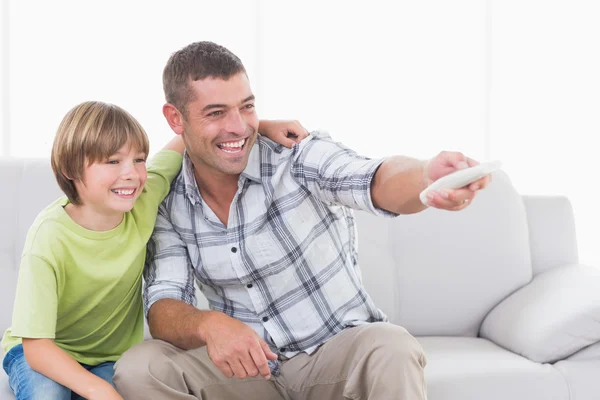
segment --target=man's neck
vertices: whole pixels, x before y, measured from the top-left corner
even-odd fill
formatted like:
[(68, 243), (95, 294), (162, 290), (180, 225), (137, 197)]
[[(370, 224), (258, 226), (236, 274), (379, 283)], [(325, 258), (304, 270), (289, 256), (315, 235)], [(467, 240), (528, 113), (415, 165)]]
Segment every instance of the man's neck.
[(228, 226), (229, 211), (233, 200), (238, 190), (239, 174), (233, 175), (219, 173), (213, 170), (208, 171), (199, 163), (194, 163), (194, 176), (198, 189), (203, 200), (210, 208), (224, 225)]
[(221, 204), (230, 204), (234, 197), (238, 189), (238, 185), (239, 175), (229, 175), (209, 173), (202, 173), (202, 171), (195, 170), (194, 175), (199, 191), (203, 198), (211, 198)]

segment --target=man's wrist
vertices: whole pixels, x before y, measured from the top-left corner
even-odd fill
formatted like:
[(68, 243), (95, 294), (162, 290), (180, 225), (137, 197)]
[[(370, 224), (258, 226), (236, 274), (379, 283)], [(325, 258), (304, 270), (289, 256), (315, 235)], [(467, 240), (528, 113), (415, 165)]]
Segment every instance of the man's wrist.
[(426, 161), (421, 161), (421, 174), (422, 180), (420, 184), (421, 188), (421, 191), (426, 189), (432, 182), (430, 182), (429, 175), (429, 166), (430, 160), (424, 160)]
[(208, 333), (213, 320), (217, 312), (208, 310), (202, 310), (198, 319), (197, 335), (201, 342), (206, 344), (208, 340)]

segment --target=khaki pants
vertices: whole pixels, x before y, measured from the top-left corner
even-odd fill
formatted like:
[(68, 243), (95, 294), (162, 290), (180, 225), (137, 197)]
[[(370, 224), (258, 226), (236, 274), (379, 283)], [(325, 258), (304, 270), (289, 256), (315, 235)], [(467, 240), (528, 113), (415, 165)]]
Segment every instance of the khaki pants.
[(186, 351), (160, 340), (149, 340), (134, 347), (125, 353), (115, 366), (114, 383), (125, 400), (157, 400), (162, 399), (185, 400), (201, 399), (218, 400), (328, 400), (340, 399), (367, 400), (425, 400), (426, 396), (424, 377), (425, 358), (421, 345), (403, 328), (387, 323), (375, 323), (346, 329), (324, 344), (311, 355), (302, 353), (286, 361), (281, 361), (281, 373), (267, 381), (260, 376), (246, 379), (226, 378), (209, 358), (205, 347)]

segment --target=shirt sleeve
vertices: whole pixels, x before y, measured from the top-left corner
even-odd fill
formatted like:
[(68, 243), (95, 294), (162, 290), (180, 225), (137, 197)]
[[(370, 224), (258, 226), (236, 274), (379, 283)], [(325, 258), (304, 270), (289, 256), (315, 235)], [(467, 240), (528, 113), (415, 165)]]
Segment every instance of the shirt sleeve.
[(178, 174), (181, 168), (183, 157), (180, 153), (170, 150), (163, 150), (154, 156), (150, 162), (147, 169), (148, 173), (148, 177), (144, 189), (143, 194), (145, 202), (155, 210), (166, 196), (169, 192), (170, 186), (172, 182)]
[(55, 339), (58, 299), (56, 274), (54, 268), (42, 258), (31, 254), (23, 254), (21, 261), (13, 311), (11, 336), (25, 338), (44, 338)]
[(183, 301), (196, 307), (196, 302), (193, 267), (190, 261), (185, 243), (171, 222), (167, 208), (169, 202), (165, 201), (159, 208), (154, 231), (148, 243), (144, 276), (145, 284), (143, 293), (145, 313), (147, 314), (151, 306), (157, 301), (165, 298), (169, 298)]
[(385, 159), (371, 159), (360, 155), (340, 143), (333, 141), (327, 133), (316, 132), (311, 134), (309, 138), (303, 140), (300, 144), (292, 162), (292, 175), (316, 197), (323, 201), (384, 216), (394, 216), (397, 215), (375, 207), (372, 200), (371, 191), (371, 183), (378, 169)]

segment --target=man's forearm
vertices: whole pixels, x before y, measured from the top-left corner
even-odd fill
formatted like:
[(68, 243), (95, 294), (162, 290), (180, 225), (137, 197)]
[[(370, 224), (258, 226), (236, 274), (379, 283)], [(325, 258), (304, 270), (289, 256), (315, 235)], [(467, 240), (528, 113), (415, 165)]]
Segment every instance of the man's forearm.
[(419, 212), (426, 208), (420, 201), (419, 196), (420, 192), (427, 187), (425, 168), (426, 162), (407, 157), (400, 156), (396, 156), (388, 159), (381, 164), (371, 184), (371, 194), (374, 205), (378, 208), (399, 214), (409, 214)]
[(206, 344), (204, 337), (206, 322), (214, 311), (200, 310), (182, 301), (171, 299), (161, 299), (152, 305), (148, 314), (149, 327), (153, 338), (163, 340), (183, 349), (192, 349), (201, 347)]

